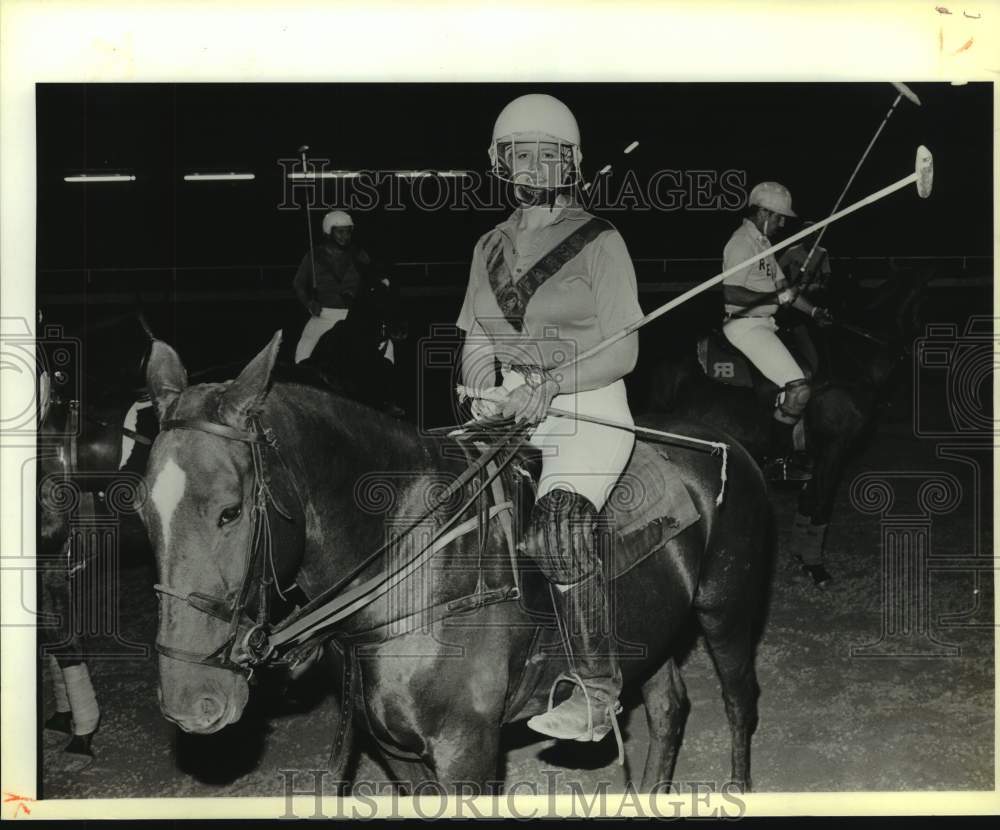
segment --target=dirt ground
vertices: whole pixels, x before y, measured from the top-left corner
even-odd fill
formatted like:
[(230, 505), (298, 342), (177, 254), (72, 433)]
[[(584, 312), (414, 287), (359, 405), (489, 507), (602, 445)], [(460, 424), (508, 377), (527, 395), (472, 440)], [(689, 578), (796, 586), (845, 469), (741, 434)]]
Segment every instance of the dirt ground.
[[(790, 529), (797, 493), (792, 489), (775, 490), (773, 497), (780, 530), (768, 619), (759, 648), (760, 723), (753, 742), (752, 778), (757, 792), (994, 790), (994, 652), (991, 494), (978, 494), (981, 527), (976, 527), (977, 498), (969, 466), (935, 457), (935, 442), (915, 439), (906, 424), (886, 428), (849, 466), (828, 537), (827, 562), (836, 579), (824, 592), (803, 579), (791, 564)], [(94, 744), (97, 759), (84, 771), (67, 771), (59, 739), (43, 734), (42, 798), (100, 798), (284, 795), (282, 770), (324, 769), (332, 736), (332, 699), (324, 696), (298, 703), (259, 692), (241, 723), (208, 738), (182, 734), (159, 714), (156, 695), (156, 663), (151, 647), (148, 658), (89, 663), (104, 716)], [(862, 472), (899, 471), (952, 473), (961, 484), (959, 504), (950, 512), (930, 517), (929, 593), (915, 604), (927, 611), (930, 637), (913, 636), (904, 644), (919, 655), (950, 644), (953, 656), (852, 656), (852, 649), (877, 643), (883, 628), (883, 530), (901, 527), (922, 511), (914, 488), (896, 487), (895, 524), (852, 506), (849, 484)], [(729, 736), (718, 681), (700, 640), (687, 656), (682, 670), (692, 704), (676, 771), (676, 782), (725, 782), (729, 773)], [(565, 749), (534, 740), (522, 725), (508, 728), (505, 777), (508, 783), (524, 781), (565, 789), (574, 780), (587, 789), (609, 780), (613, 792), (624, 786), (623, 770), (614, 763), (614, 741)], [(123, 632), (131, 640), (152, 645), (156, 615), (150, 562), (127, 559), (121, 571)], [(645, 720), (639, 704), (627, 711), (623, 724), (629, 766), (640, 776), (647, 743)], [(382, 782), (388, 776), (367, 749), (357, 761), (356, 780)], [(988, 558), (978, 579), (971, 570), (946, 570), (947, 557), (971, 557), (979, 551)], [(902, 640), (892, 636), (883, 644), (898, 653)], [(46, 715), (53, 710), (50, 690), (43, 694)]]

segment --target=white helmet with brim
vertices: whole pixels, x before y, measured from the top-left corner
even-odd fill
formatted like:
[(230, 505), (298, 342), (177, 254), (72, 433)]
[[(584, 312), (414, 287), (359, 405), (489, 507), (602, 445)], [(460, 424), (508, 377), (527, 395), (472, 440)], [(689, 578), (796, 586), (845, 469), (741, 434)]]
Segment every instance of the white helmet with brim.
[(749, 206), (759, 206), (781, 215), (796, 219), (797, 215), (792, 209), (792, 199), (789, 190), (778, 182), (767, 181), (757, 184), (751, 191), (748, 202)]
[(354, 225), (352, 218), (347, 212), (340, 210), (335, 210), (327, 213), (324, 217), (322, 225), (323, 234), (329, 234), (333, 228), (338, 228), (353, 227)]

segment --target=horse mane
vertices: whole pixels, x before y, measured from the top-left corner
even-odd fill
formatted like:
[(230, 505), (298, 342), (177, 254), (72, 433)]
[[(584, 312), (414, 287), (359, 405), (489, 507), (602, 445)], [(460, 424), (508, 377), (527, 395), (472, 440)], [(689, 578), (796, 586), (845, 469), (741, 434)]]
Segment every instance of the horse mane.
[(297, 407), (305, 399), (319, 402), (318, 414), (331, 420), (333, 426), (351, 440), (356, 440), (360, 433), (371, 433), (376, 440), (370, 448), (372, 453), (381, 457), (383, 464), (420, 454), (428, 461), (440, 457), (440, 442), (432, 436), (421, 434), (414, 424), (395, 417), (355, 399), (332, 386), (323, 375), (308, 368), (286, 364), (276, 364), (272, 377), (272, 388), (264, 404), (269, 400)]

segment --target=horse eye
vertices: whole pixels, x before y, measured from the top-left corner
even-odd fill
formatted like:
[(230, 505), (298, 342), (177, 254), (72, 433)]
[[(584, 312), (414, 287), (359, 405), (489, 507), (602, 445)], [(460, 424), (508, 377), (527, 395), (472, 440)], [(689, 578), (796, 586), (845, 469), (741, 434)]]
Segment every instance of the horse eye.
[(234, 521), (240, 517), (242, 508), (240, 504), (223, 510), (220, 515), (218, 523), (220, 527), (221, 527)]

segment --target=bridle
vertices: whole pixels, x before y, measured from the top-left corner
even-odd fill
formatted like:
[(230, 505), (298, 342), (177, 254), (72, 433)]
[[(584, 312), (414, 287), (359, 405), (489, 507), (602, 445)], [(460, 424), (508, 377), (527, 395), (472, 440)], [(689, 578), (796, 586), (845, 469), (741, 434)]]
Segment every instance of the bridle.
[[(161, 432), (180, 429), (194, 430), (247, 444), (250, 448), (254, 472), (254, 491), (251, 509), (251, 527), (240, 588), (232, 600), (200, 592), (185, 593), (165, 584), (154, 584), (154, 590), (160, 595), (181, 601), (200, 612), (228, 623), (229, 633), (223, 644), (210, 653), (203, 654), (163, 644), (157, 639), (156, 650), (165, 657), (185, 662), (227, 669), (250, 675), (255, 666), (267, 660), (272, 650), (268, 644), (266, 627), (269, 621), (269, 602), (271, 587), (284, 599), (275, 568), (269, 510), (272, 506), (278, 514), (290, 521), (292, 517), (278, 502), (271, 491), (263, 462), (263, 449), (269, 446), (281, 458), (273, 431), (262, 428), (258, 416), (250, 416), (250, 430), (241, 430), (211, 421), (198, 419), (168, 420), (161, 424)], [(254, 593), (256, 585), (257, 607), (256, 620), (249, 617), (247, 610)]]
[[(258, 416), (250, 416), (248, 431), (201, 419), (168, 420), (161, 423), (161, 432), (185, 428), (250, 445), (255, 475), (251, 530), (240, 589), (232, 600), (197, 591), (186, 593), (163, 583), (154, 585), (156, 593), (185, 603), (191, 608), (229, 624), (228, 637), (215, 651), (204, 654), (157, 643), (157, 652), (170, 659), (225, 669), (251, 676), (254, 669), (284, 652), (329, 631), (332, 625), (356, 613), (405, 579), (438, 551), (474, 528), (483, 520), (477, 516), (454, 528), (459, 517), (478, 500), (514, 457), (519, 440), (505, 458), (493, 463), (499, 452), (521, 436), (527, 426), (515, 426), (440, 493), (418, 519), (399, 534), (387, 540), (337, 582), (272, 629), (269, 617), (268, 596), (273, 585), (283, 597), (277, 579), (268, 510), (270, 504), (283, 517), (290, 520), (290, 515), (280, 507), (268, 485), (262, 450), (270, 446), (289, 473), (272, 430), (263, 427)], [(396, 546), (475, 478), (478, 485), (451, 517), (438, 525), (431, 539), (412, 557), (389, 574), (380, 574), (347, 590), (351, 583), (388, 550)], [(256, 582), (258, 599), (256, 620), (245, 613)], [(490, 508), (489, 519), (511, 506), (509, 502)]]

